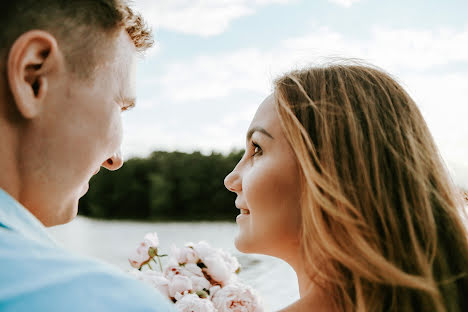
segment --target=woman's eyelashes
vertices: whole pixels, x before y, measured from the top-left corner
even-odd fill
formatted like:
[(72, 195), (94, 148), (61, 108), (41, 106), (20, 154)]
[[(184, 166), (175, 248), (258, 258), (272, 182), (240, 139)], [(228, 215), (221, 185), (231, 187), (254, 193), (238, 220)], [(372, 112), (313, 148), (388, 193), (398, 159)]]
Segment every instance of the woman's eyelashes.
[(130, 105), (125, 105), (127, 106), (121, 106), (121, 112), (124, 112), (129, 110), (134, 107)]
[(262, 155), (263, 151), (259, 144), (257, 144), (257, 143), (253, 141), (251, 142), (252, 146), (252, 151), (253, 149), (252, 155), (253, 157)]

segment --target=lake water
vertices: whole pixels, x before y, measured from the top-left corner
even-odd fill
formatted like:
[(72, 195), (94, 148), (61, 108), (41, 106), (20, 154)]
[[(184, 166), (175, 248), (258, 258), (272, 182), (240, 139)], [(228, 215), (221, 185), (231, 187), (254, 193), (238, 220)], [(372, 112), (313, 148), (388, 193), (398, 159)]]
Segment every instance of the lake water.
[(224, 249), (237, 257), (242, 266), (242, 270), (239, 276), (242, 281), (258, 290), (266, 304), (267, 309), (274, 311), (284, 307), (298, 299), (298, 287), (295, 272), (284, 262), (275, 258), (259, 255), (243, 254), (237, 251), (232, 243), (237, 232), (237, 224), (225, 222), (175, 223), (159, 223), (116, 221), (103, 221), (90, 219), (78, 216), (74, 221), (68, 224), (49, 228), (48, 231), (66, 248), (76, 253), (97, 258), (116, 266), (123, 270), (131, 269), (127, 259), (147, 232), (157, 232), (160, 240), (160, 248), (162, 252), (169, 252), (171, 244), (181, 246), (188, 241), (195, 242), (206, 240), (214, 247)]

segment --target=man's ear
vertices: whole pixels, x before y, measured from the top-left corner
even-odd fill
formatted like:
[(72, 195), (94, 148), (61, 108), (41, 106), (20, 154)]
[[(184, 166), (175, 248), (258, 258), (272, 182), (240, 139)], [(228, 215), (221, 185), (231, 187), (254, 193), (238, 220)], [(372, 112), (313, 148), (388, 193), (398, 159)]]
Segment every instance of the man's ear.
[(21, 35), (13, 44), (10, 50), (7, 62), (7, 76), (11, 92), (18, 110), (23, 117), (29, 119), (34, 118), (42, 110), (47, 93), (50, 74), (59, 70), (63, 67), (63, 58), (61, 53), (58, 48), (57, 42), (54, 36), (47, 32), (39, 30), (32, 30)]

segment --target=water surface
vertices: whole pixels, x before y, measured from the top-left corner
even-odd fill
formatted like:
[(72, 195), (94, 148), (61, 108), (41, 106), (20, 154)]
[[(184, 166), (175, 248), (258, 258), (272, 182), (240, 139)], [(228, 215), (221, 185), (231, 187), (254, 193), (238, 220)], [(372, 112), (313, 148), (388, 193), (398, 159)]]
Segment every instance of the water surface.
[(116, 266), (123, 270), (129, 270), (130, 266), (127, 259), (147, 232), (157, 232), (160, 240), (160, 248), (162, 252), (169, 252), (171, 244), (181, 246), (187, 242), (197, 242), (206, 239), (213, 247), (222, 248), (230, 252), (237, 257), (242, 266), (242, 270), (239, 276), (241, 280), (258, 290), (265, 302), (268, 309), (274, 311), (286, 306), (298, 299), (298, 287), (295, 273), (287, 264), (278, 259), (261, 255), (243, 254), (237, 251), (232, 243), (237, 232), (237, 227), (236, 223), (220, 222), (205, 222), (189, 223), (185, 222), (161, 223), (118, 221), (107, 221), (95, 220), (82, 217), (78, 217), (69, 224), (49, 228), (49, 232), (66, 248), (76, 253), (97, 258)]

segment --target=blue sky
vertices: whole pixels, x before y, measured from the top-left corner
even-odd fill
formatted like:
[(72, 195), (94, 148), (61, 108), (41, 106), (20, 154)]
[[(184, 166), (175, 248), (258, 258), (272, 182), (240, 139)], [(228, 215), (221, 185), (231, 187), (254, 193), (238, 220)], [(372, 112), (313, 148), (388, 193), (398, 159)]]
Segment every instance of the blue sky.
[(134, 5), (140, 10), (154, 30), (157, 44), (139, 63), (137, 78), (137, 107), (124, 114), (125, 131), (123, 150), (125, 156), (147, 156), (152, 150), (212, 151), (226, 152), (244, 146), (245, 133), (258, 105), (271, 91), (271, 81), (283, 72), (306, 65), (323, 63), (334, 57), (359, 58), (382, 68), (398, 79), (413, 97), (423, 113), (444, 158), (457, 184), (468, 187), (468, 59), (468, 1), (414, 0), (410, 1), (340, 0), (135, 0)]

